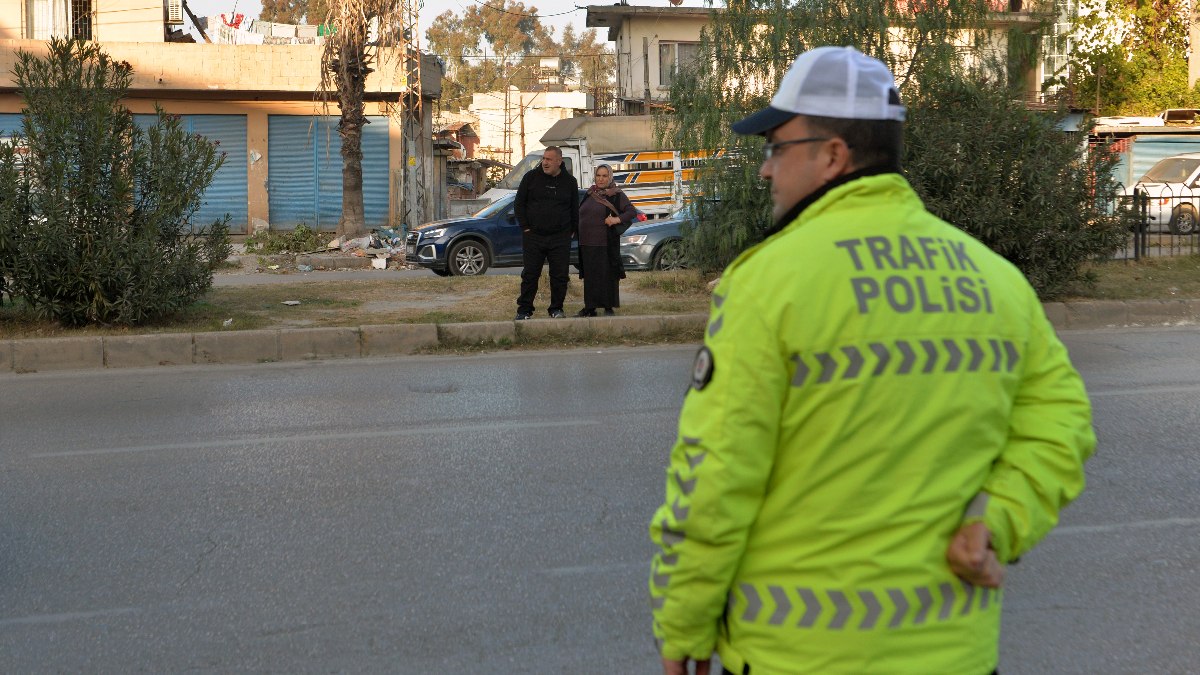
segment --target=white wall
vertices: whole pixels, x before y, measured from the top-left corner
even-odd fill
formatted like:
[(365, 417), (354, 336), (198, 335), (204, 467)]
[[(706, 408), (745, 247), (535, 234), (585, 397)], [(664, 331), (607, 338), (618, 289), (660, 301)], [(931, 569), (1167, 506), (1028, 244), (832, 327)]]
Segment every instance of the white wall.
[[(474, 94), (469, 111), (479, 119), (476, 130), (480, 137), (480, 148), (508, 148), (510, 153), (498, 157), (503, 161), (514, 164), (527, 154), (542, 149), (539, 138), (557, 121), (574, 116), (577, 109), (591, 109), (592, 97), (584, 92), (523, 92), (510, 90), (506, 98), (504, 91)], [(507, 146), (505, 139), (506, 122), (510, 131)]]
[(701, 30), (708, 24), (708, 15), (694, 16), (656, 16), (637, 15), (624, 18), (617, 36), (618, 70), (618, 86), (621, 97), (639, 99), (643, 98), (646, 87), (647, 64), (651, 99), (662, 100), (666, 98), (667, 89), (659, 80), (659, 47), (661, 42), (699, 42)]

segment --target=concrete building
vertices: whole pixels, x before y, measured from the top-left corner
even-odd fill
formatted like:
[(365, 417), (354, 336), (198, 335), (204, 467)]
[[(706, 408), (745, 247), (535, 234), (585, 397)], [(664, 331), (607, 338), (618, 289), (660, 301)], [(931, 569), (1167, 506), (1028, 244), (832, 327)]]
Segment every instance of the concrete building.
[[(668, 102), (670, 84), (677, 67), (696, 58), (702, 29), (708, 24), (710, 13), (719, 9), (614, 4), (588, 6), (585, 24), (588, 28), (607, 29), (607, 39), (615, 44), (617, 60), (616, 94), (618, 114), (649, 114)], [(1064, 67), (1069, 45), (1065, 43), (1072, 0), (1044, 0), (1060, 18), (1049, 27), (1050, 34), (1043, 37), (1039, 58), (1026, 77), (1030, 97), (1036, 97), (1043, 83), (1055, 76), (1055, 68)], [(1031, 5), (1020, 0), (993, 0), (996, 10), (989, 24), (988, 51), (1006, 53), (1008, 32), (1012, 27), (1031, 32), (1042, 24), (1029, 10)]]
[(538, 139), (557, 121), (581, 115), (591, 110), (593, 103), (592, 95), (580, 91), (552, 90), (556, 87), (549, 87), (545, 90), (519, 90), (514, 86), (506, 90), (474, 94), (468, 111), (478, 122), (475, 129), (479, 136), (479, 154), (507, 164), (515, 164), (529, 153), (539, 151), (543, 148)]
[[(144, 123), (150, 123), (156, 105), (183, 118), (188, 129), (217, 141), (227, 156), (194, 221), (204, 223), (229, 213), (232, 232), (240, 234), (262, 228), (289, 229), (301, 224), (325, 231), (336, 229), (341, 210), (341, 162), (336, 103), (322, 104), (314, 99), (319, 86), (321, 48), (317, 45), (271, 45), (190, 44), (166, 42), (170, 5), (157, 0), (0, 0), (0, 136), (20, 130), (22, 103), (11, 72), (19, 51), (43, 55), (51, 35), (96, 40), (113, 59), (130, 62), (135, 76), (125, 104)], [(386, 56), (367, 80), (366, 106), (370, 123), (363, 131), (364, 200), (368, 227), (415, 225), (444, 216), (446, 203), (430, 197), (434, 179), (431, 102), (441, 95), (442, 68), (439, 59), (427, 53), (420, 58), (420, 102), (407, 84), (412, 61), (405, 65), (397, 49)]]

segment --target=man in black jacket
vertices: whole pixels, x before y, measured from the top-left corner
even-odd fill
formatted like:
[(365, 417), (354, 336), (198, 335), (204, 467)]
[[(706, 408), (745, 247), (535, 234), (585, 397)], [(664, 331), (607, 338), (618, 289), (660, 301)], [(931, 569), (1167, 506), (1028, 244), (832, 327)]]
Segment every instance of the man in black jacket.
[(530, 319), (534, 312), (534, 302), (543, 265), (548, 261), (551, 297), (548, 309), (551, 318), (564, 318), (563, 305), (567, 289), (571, 240), (578, 231), (579, 202), (577, 181), (563, 166), (562, 152), (557, 146), (545, 147), (540, 166), (526, 173), (522, 179), (515, 198), (515, 213), (523, 234), (523, 270), (516, 320)]

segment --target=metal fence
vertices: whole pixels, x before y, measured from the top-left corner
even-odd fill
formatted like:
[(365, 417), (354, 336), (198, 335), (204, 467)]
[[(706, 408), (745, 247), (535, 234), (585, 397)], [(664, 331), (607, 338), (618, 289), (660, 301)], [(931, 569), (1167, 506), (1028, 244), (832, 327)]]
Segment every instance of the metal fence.
[(1131, 233), (1124, 248), (1116, 252), (1113, 259), (1124, 260), (1139, 260), (1144, 258), (1200, 255), (1200, 194), (1200, 190), (1184, 185), (1159, 184), (1147, 185), (1138, 183), (1130, 190), (1122, 189), (1114, 202), (1132, 210)]

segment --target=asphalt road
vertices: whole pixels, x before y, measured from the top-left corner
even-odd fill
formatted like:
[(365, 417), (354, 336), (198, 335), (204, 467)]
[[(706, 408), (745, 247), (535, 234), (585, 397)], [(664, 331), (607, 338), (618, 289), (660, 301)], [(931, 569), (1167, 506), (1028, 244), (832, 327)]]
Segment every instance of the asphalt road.
[[(121, 671), (654, 673), (657, 663), (648, 633), (646, 522), (661, 496), (666, 455), (694, 349), (667, 347), (224, 367), (0, 375), (0, 515), (0, 669), (6, 672)], [(1089, 465), (1090, 489), (1064, 516), (1062, 527), (1009, 573), (1001, 665), (1002, 673), (1195, 673), (1200, 635), (1200, 454), (1193, 436), (1200, 420), (1200, 330), (1189, 328), (1067, 333), (1066, 338), (1093, 394), (1101, 449)]]

